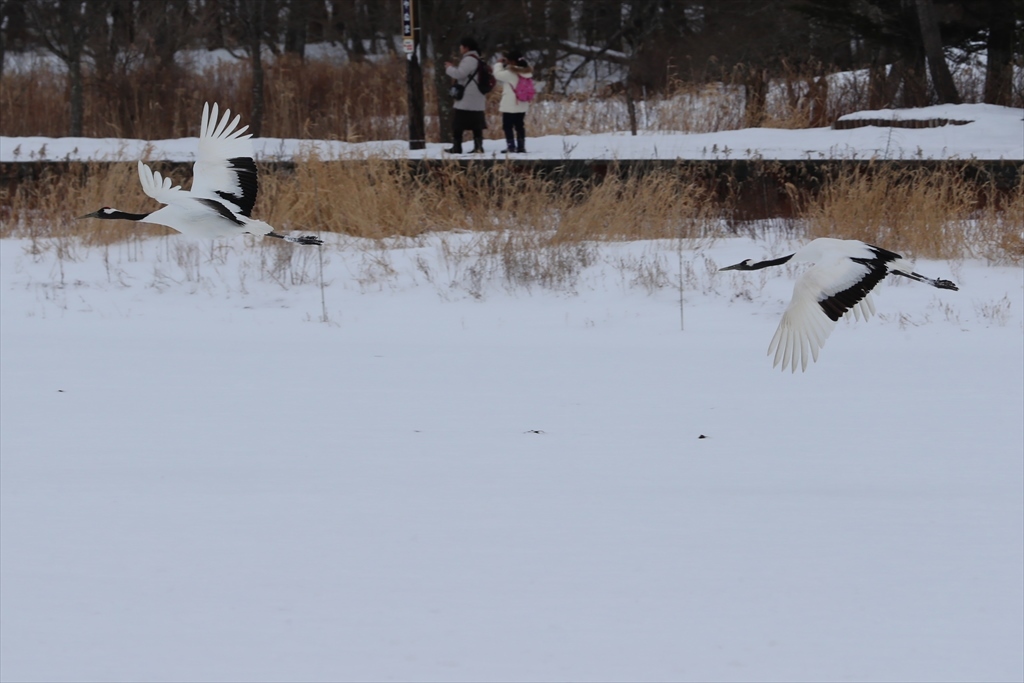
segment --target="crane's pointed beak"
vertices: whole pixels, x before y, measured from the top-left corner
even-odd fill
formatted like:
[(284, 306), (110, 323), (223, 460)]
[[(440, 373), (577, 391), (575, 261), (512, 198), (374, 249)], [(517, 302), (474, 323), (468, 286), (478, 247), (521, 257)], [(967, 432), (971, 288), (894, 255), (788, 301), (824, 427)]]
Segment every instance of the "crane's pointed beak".
[(725, 267), (719, 269), (719, 272), (723, 271), (736, 270), (740, 270), (746, 265), (746, 261), (729, 266)]
[(80, 220), (90, 218), (98, 218), (99, 211), (95, 211), (85, 215), (77, 217), (76, 220)]

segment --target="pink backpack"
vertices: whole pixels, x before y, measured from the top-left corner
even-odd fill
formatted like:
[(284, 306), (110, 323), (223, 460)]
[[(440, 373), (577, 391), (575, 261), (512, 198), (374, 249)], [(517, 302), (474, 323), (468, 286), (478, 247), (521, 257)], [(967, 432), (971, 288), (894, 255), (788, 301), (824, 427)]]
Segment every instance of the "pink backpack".
[(533, 79), (528, 77), (520, 76), (514, 90), (517, 100), (521, 102), (531, 102), (535, 97), (535, 89)]

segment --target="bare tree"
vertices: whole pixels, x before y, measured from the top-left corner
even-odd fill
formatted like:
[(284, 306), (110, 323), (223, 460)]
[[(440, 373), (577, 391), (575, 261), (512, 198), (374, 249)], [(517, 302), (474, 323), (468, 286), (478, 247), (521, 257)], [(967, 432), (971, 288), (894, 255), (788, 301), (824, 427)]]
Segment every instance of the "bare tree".
[(240, 0), (240, 14), (243, 31), (249, 54), (252, 82), (252, 102), (249, 122), (250, 130), (255, 138), (261, 136), (264, 110), (264, 71), (261, 54), (267, 22), (267, 0)]
[(946, 61), (938, 22), (932, 0), (916, 0), (917, 16), (929, 69), (937, 97), (940, 103), (960, 104), (961, 100)]
[(91, 37), (104, 29), (111, 4), (110, 0), (92, 0), (86, 3), (79, 0), (26, 0), (24, 7), (31, 27), (43, 46), (65, 64), (68, 71), (70, 120), (68, 135), (77, 137), (83, 135), (84, 105), (84, 80), (83, 61), (87, 55), (87, 45)]
[(845, 32), (849, 40), (855, 40), (864, 45), (871, 77), (869, 99), (873, 107), (880, 108), (896, 104), (907, 107), (925, 106), (928, 102), (927, 64), (916, 0), (800, 0), (799, 9), (817, 21)]
[(283, 4), (283, 8), (287, 13), (284, 32), (284, 53), (297, 56), (300, 60), (304, 59), (307, 40), (310, 15), (318, 4), (323, 9), (323, 3), (317, 3), (310, 0), (286, 0)]
[[(400, 0), (349, 0), (341, 2), (334, 1), (333, 14), (338, 35), (350, 58), (355, 61), (363, 61), (368, 54), (382, 51), (393, 52), (395, 48), (393, 38), (399, 30), (400, 8)], [(428, 14), (423, 10), (419, 11), (421, 18), (427, 18)]]
[(1012, 80), (1014, 56), (1014, 42), (1015, 12), (1018, 19), (1024, 18), (1024, 3), (1019, 0), (991, 0), (987, 3), (988, 27), (986, 73), (984, 89), (984, 99), (985, 103), (1009, 106), (1012, 100)]
[[(4, 61), (10, 34), (12, 30), (14, 22), (12, 16), (13, 10), (15, 3), (10, 0), (0, 0), (0, 80), (2, 80)], [(17, 9), (23, 12), (25, 8), (18, 2)]]

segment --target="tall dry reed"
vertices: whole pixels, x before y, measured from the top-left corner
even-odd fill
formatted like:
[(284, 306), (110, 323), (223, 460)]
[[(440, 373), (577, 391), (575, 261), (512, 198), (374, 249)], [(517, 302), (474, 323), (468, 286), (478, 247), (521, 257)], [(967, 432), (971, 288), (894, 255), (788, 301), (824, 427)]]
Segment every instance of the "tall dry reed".
[[(299, 62), (278, 59), (265, 69), (265, 111), (262, 136), (346, 140), (399, 139), (407, 135), (405, 89), (394, 85), (405, 81), (405, 61), (397, 58), (372, 64), (358, 63), (335, 65), (317, 61)], [(140, 66), (104, 74), (88, 73), (86, 80), (83, 131), (86, 137), (118, 137), (140, 139), (167, 139), (198, 135), (199, 117), (204, 102), (219, 102), (235, 111), (250, 112), (252, 102), (251, 73), (246, 63), (239, 61), (201, 67), (179, 66), (157, 69)], [(68, 79), (63, 68), (42, 59), (26, 70), (5, 72), (0, 90), (0, 136), (67, 136), (69, 124)]]
[(857, 239), (911, 255), (930, 258), (955, 258), (977, 256), (997, 261), (1021, 261), (1019, 245), (1024, 224), (1024, 182), (1008, 192), (998, 190), (992, 182), (980, 185), (970, 179), (964, 168), (947, 167), (940, 171), (884, 165), (851, 168), (828, 180), (816, 196), (805, 195), (798, 198), (809, 237), (827, 236)]
[(73, 166), (65, 170), (55, 167), (45, 170), (39, 178), (30, 182), (12, 182), (0, 184), (0, 203), (7, 211), (0, 221), (0, 238), (13, 237), (47, 238), (76, 236), (86, 244), (109, 244), (140, 236), (167, 234), (174, 231), (157, 225), (135, 224), (127, 221), (77, 220), (79, 216), (116, 203), (116, 208), (130, 212), (142, 212), (156, 208), (153, 201), (142, 192), (135, 163), (90, 163)]
[[(260, 195), (253, 215), (283, 230), (330, 232), (377, 240), (436, 232), (461, 231), (496, 236), (490, 251), (505, 254), (517, 244), (573, 245), (605, 240), (643, 240), (715, 237), (731, 213), (728, 197), (718, 200), (706, 180), (684, 166), (621, 174), (613, 167), (603, 179), (573, 179), (542, 176), (516, 164), (438, 163), (421, 167), (405, 160), (372, 158), (324, 161), (312, 156), (291, 170), (262, 168)], [(816, 191), (789, 186), (797, 214), (786, 223), (792, 236), (828, 236), (864, 240), (911, 256), (934, 258), (982, 258), (1001, 263), (1024, 263), (1024, 182), (1009, 190), (973, 180), (963, 167), (907, 168), (878, 165), (839, 172)], [(111, 244), (144, 235), (167, 234), (169, 229), (122, 221), (72, 220), (106, 205), (137, 212), (155, 209), (155, 203), (141, 192), (134, 163), (95, 163), (43, 174), (38, 180), (0, 185), (0, 237), (60, 238), (76, 236), (85, 244)], [(164, 168), (173, 178), (178, 171)], [(499, 237), (516, 232), (516, 238)]]
[(688, 173), (672, 169), (660, 169), (641, 174), (637, 173), (622, 175), (611, 173), (600, 182), (574, 183), (568, 196), (578, 198), (561, 211), (556, 237), (562, 241), (671, 239), (680, 237), (697, 238), (711, 226), (717, 225), (719, 209), (710, 200), (709, 192)]

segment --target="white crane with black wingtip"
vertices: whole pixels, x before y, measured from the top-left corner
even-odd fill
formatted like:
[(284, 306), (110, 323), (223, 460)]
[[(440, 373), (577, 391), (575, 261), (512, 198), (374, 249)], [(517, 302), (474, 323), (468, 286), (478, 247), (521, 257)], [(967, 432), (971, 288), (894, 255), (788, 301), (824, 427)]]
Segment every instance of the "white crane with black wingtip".
[(840, 318), (851, 309), (857, 319), (866, 319), (876, 312), (869, 292), (889, 274), (899, 275), (942, 289), (958, 291), (958, 287), (949, 280), (928, 278), (913, 271), (911, 265), (898, 254), (857, 240), (818, 238), (805, 245), (793, 254), (774, 259), (757, 262), (748, 259), (719, 271), (737, 270), (748, 271), (781, 265), (788, 261), (814, 263), (795, 283), (793, 295), (768, 349), (768, 355), (774, 354), (773, 368), (781, 364), (783, 371), (788, 365), (794, 373), (798, 366), (805, 372), (810, 359), (817, 361), (819, 353)]
[(249, 126), (236, 130), (241, 116), (231, 119), (229, 108), (218, 120), (218, 105), (206, 103), (203, 109), (197, 159), (193, 167), (194, 175), (191, 190), (183, 190), (142, 162), (138, 162), (139, 177), (145, 194), (167, 206), (148, 213), (136, 214), (105, 207), (80, 218), (117, 219), (158, 224), (169, 227), (185, 235), (202, 238), (230, 237), (245, 234), (263, 235), (305, 245), (319, 245), (323, 243), (317, 236), (307, 235), (294, 237), (277, 234), (271, 225), (251, 217), (258, 190), (258, 173), (253, 157), (252, 134), (243, 135)]

